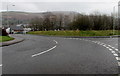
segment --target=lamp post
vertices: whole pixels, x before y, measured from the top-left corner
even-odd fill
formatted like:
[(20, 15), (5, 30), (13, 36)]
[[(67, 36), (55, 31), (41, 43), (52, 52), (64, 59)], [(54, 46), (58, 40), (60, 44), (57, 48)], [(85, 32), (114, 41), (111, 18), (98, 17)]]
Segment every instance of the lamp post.
[(118, 28), (120, 31), (120, 0), (118, 3)]
[(8, 10), (8, 1), (7, 4), (7, 26), (10, 27), (9, 24), (9, 22), (8, 19), (9, 21), (8, 16), (9, 16), (8, 13), (9, 13)]
[[(7, 26), (10, 27), (9, 20), (9, 12), (8, 3), (10, 2), (7, 2)], [(13, 5), (11, 6), (16, 6), (14, 5)]]
[(113, 36), (115, 33), (114, 34), (115, 27), (115, 7), (117, 6), (114, 6), (113, 9)]

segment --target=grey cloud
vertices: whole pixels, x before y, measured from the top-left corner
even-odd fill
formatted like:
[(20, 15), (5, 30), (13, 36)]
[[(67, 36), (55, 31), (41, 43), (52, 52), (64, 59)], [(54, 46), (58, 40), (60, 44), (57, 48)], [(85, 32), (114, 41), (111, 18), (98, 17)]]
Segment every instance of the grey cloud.
[[(117, 5), (117, 3), (111, 2), (9, 2), (9, 10), (14, 11), (23, 11), (32, 12), (36, 12), (51, 11), (72, 11), (81, 12), (79, 13), (83, 12), (88, 13), (92, 13), (92, 12), (97, 10), (98, 11), (102, 13), (110, 14), (113, 10), (113, 6), (116, 5)], [(3, 6), (2, 10), (6, 10), (6, 2), (3, 2)], [(15, 6), (13, 7), (12, 5), (14, 4)]]

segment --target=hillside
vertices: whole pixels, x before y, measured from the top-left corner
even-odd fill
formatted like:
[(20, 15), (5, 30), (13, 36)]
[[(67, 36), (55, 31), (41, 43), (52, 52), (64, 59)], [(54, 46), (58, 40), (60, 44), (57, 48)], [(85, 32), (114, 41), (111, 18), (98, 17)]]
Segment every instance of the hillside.
[(36, 13), (24, 12), (14, 11), (11, 11), (7, 12), (2, 12), (2, 15), (3, 25), (6, 25), (7, 23), (7, 19), (11, 25), (14, 24), (22, 23), (27, 24), (32, 20), (30, 19), (37, 18), (35, 17), (39, 18), (43, 18), (48, 15), (50, 16), (54, 15), (58, 17), (62, 16), (63, 17), (67, 16), (71, 22), (71, 20), (73, 20), (75, 15), (79, 14), (79, 13), (71, 11), (54, 11), (48, 12)]

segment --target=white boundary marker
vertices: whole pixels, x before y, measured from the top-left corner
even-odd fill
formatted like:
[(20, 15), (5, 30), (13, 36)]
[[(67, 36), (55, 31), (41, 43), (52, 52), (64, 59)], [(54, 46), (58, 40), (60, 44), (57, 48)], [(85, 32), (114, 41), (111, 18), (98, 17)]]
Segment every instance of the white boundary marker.
[(120, 62), (118, 62), (118, 66), (120, 66)]
[(56, 48), (56, 46), (53, 47), (45, 51), (35, 54), (32, 55), (32, 57), (35, 57), (48, 52)]
[(120, 60), (120, 57), (116, 57), (117, 60)]
[(3, 64), (0, 64), (0, 68), (2, 65)]
[[(116, 54), (115, 50), (116, 52), (117, 50), (120, 54), (119, 50), (114, 47), (110, 45), (108, 45), (104, 43), (97, 41), (87, 40), (83, 39), (79, 39), (79, 40), (90, 41), (94, 43), (96, 43), (106, 48), (111, 51), (111, 52), (115, 57), (118, 62), (118, 66), (120, 66), (120, 57), (118, 57), (118, 54)], [(74, 39), (76, 38), (71, 38)], [(78, 40), (77, 38), (76, 40)], [(113, 51), (114, 49), (115, 51)]]
[(52, 40), (57, 44), (59, 43), (55, 40)]
[[(56, 44), (55, 46), (45, 51), (35, 54), (32, 55), (32, 57), (35, 57), (48, 52), (56, 48), (57, 46)], [(55, 40), (52, 40), (57, 44), (59, 43)]]

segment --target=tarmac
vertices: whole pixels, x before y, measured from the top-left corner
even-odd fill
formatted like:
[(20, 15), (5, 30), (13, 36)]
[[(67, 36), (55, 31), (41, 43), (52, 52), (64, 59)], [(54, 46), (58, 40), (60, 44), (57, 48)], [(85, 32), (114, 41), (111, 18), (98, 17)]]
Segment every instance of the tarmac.
[[(14, 40), (4, 42), (0, 42), (0, 47), (7, 46), (21, 42), (25, 40), (25, 39), (17, 36), (9, 35), (10, 36), (14, 38)], [(63, 37), (68, 38), (113, 38), (120, 37), (119, 35), (116, 35), (112, 36), (97, 36), (87, 37), (73, 36), (64, 36)], [(63, 36), (50, 36), (51, 37), (61, 37)], [(44, 35), (39, 35), (42, 36), (46, 36)]]

